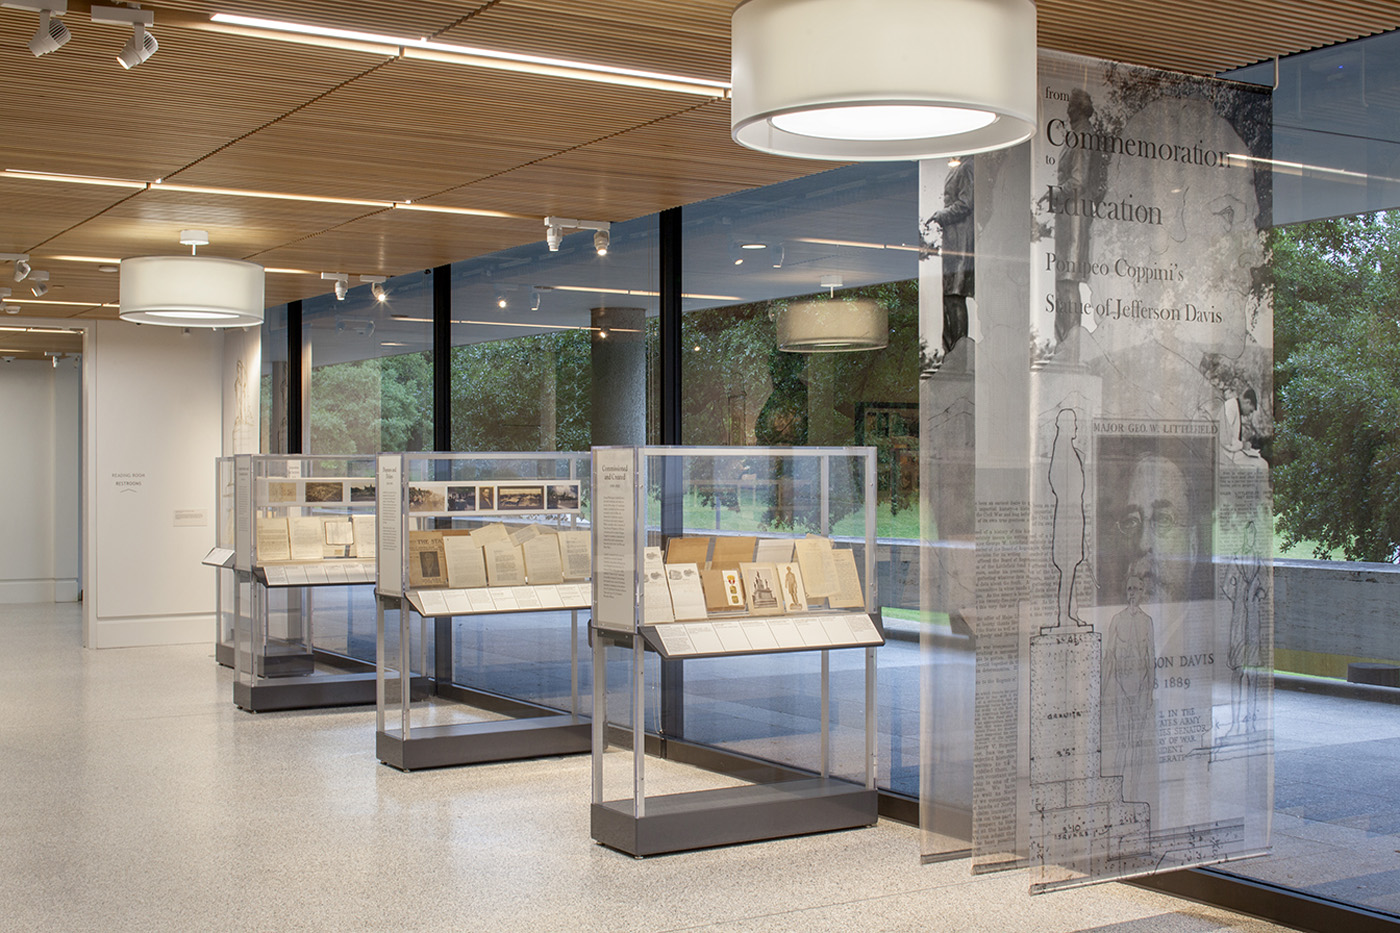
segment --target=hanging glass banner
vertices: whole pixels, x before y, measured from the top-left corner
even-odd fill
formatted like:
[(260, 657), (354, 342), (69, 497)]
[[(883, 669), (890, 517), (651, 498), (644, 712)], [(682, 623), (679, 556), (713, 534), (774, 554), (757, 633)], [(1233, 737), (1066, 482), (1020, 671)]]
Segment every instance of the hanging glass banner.
[[(977, 643), (971, 825), (974, 871), (1029, 865), (1032, 892), (1255, 855), (1267, 850), (1272, 800), (1272, 522), (1265, 451), (1272, 432), (1272, 319), (1266, 236), (1270, 221), (1270, 112), (1268, 90), (1059, 54), (1042, 52), (1040, 133), (1025, 150), (977, 162), (980, 345), (977, 349), (976, 596), (968, 618)], [(1006, 276), (1006, 301), (1028, 291), (1019, 322), (989, 292)], [(1032, 205), (1032, 224), (1005, 222), (1017, 203)]]

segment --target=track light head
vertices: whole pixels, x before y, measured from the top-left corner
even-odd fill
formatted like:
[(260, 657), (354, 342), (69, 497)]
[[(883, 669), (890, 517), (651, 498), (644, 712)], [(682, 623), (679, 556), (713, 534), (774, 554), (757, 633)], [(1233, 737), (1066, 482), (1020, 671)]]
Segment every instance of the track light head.
[(19, 259), (15, 261), (14, 278), (17, 283), (23, 281), (31, 274), (31, 267), (29, 263), (26, 259)]
[(594, 236), (594, 246), (598, 256), (606, 256), (608, 252), (610, 244), (610, 234), (608, 230), (598, 230)]
[(53, 14), (57, 13), (61, 15), (61, 10), (41, 9), (38, 29), (28, 43), (28, 47), (36, 58), (57, 50), (72, 39), (71, 33), (65, 24)]
[(129, 70), (150, 58), (158, 50), (158, 42), (146, 29), (142, 23), (138, 22), (133, 24), (133, 34), (117, 55), (117, 60), (122, 67)]
[(32, 271), (29, 278), (32, 283), (30, 290), (36, 298), (41, 297), (46, 294), (49, 289), (49, 273), (45, 271)]
[(554, 252), (558, 252), (562, 239), (562, 228), (555, 225), (548, 225), (546, 238), (549, 251)]
[(388, 293), (382, 283), (386, 281), (387, 277), (382, 275), (361, 275), (357, 278), (361, 284), (369, 284), (371, 293), (373, 297), (376, 301), (381, 303), (387, 300)]
[(335, 298), (339, 301), (344, 301), (348, 291), (348, 282), (341, 280), (336, 280), (334, 287)]

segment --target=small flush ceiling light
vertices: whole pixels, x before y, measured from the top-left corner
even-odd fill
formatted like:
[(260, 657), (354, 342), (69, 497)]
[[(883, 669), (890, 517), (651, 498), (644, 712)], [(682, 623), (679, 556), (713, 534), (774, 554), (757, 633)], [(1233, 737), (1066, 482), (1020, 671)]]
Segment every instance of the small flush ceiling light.
[[(1012, 146), (1032, 137), (1035, 128), (1036, 8), (1031, 0), (809, 0), (746, 0), (733, 11), (731, 132), (735, 141), (752, 149), (794, 157), (848, 161), (910, 160), (987, 151)], [(947, 39), (930, 44), (930, 36)]]
[(259, 264), (233, 259), (194, 255), (141, 256), (123, 260), (120, 265), (119, 296), (119, 317), (126, 321), (167, 326), (238, 327), (261, 324), (264, 316), (264, 268)]
[(888, 342), (888, 313), (883, 304), (870, 299), (816, 300), (792, 302), (776, 313), (777, 343), (781, 350), (798, 353), (851, 352), (884, 348)]
[(31, 283), (31, 292), (36, 298), (43, 297), (49, 289), (49, 273), (46, 271), (33, 270), (28, 278)]
[(154, 21), (154, 14), (150, 11), (124, 7), (100, 6), (92, 6), (91, 11), (91, 20), (95, 23), (120, 24), (131, 24), (133, 33), (116, 57), (119, 63), (124, 69), (130, 69), (150, 58), (158, 48), (158, 41), (147, 31)]

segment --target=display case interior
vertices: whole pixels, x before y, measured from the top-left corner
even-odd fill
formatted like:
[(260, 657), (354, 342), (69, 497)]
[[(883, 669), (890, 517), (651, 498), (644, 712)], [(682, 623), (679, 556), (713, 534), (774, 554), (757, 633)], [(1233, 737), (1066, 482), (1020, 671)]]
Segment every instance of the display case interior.
[[(617, 447), (594, 449), (593, 838), (636, 856), (868, 825), (878, 817), (874, 778), (875, 653), (883, 638), (875, 601), (876, 460), (874, 448), (739, 448)], [(685, 696), (688, 671), (702, 672), (738, 702)], [(762, 705), (803, 711), (768, 723), (738, 711)], [(723, 776), (676, 764), (678, 760), (718, 764)], [(833, 702), (833, 678), (844, 684), (839, 703)], [(703, 734), (711, 745), (682, 738)]]
[(373, 703), (374, 697), (373, 583), (375, 562), (375, 482), (373, 457), (242, 455), (233, 458), (234, 568), (251, 592), (250, 610), (235, 617), (235, 703), (252, 711)]
[(579, 659), (590, 599), (591, 536), (583, 516), (589, 500), (589, 458), (586, 453), (385, 454), (379, 457), (378, 678), (377, 750), (380, 760), (404, 770), (588, 751), (589, 735), (581, 692)]

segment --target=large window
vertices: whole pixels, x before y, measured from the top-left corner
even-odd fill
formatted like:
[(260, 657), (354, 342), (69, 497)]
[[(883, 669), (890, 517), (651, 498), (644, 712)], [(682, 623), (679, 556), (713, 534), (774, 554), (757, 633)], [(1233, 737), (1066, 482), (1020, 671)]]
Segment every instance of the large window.
[[(694, 445), (874, 445), (878, 450), (877, 582), (879, 601), (890, 641), (879, 653), (879, 786), (909, 795), (917, 794), (919, 579), (919, 388), (922, 365), (918, 293), (918, 165), (908, 163), (853, 166), (689, 206), (683, 211), (682, 441)], [(765, 756), (810, 770), (811, 696), (792, 694), (785, 676), (804, 667), (801, 656), (779, 665), (754, 696), (736, 701), (730, 689), (742, 660), (685, 662), (683, 737), (745, 753), (763, 747)], [(820, 306), (840, 315), (858, 313), (874, 304), (886, 317), (885, 348), (852, 352), (794, 352), (778, 346), (778, 318), (792, 308)], [(689, 508), (722, 510), (723, 527), (788, 533), (794, 526), (762, 493), (764, 477), (734, 477), (736, 494), (726, 501), (688, 503)], [(861, 663), (857, 652), (835, 658), (837, 701), (859, 702), (860, 679), (842, 665)], [(835, 520), (832, 534), (861, 533)]]
[(303, 362), (310, 372), (308, 406), (309, 427), (307, 452), (344, 455), (397, 451), (429, 450), (433, 447), (432, 342), (432, 273), (415, 272), (383, 283), (384, 301), (377, 300), (368, 284), (349, 288), (343, 301), (329, 295), (303, 301)]

